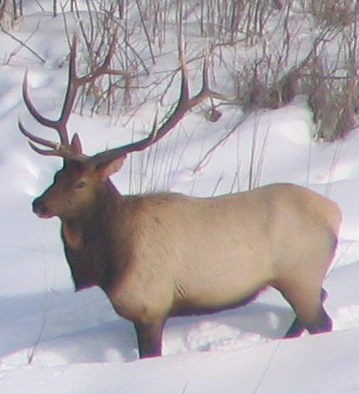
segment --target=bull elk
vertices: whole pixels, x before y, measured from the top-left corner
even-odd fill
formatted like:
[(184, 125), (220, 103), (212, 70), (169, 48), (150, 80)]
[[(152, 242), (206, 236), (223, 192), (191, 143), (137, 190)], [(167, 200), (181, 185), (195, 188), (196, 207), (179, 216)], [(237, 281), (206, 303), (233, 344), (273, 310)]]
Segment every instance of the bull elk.
[(296, 318), (285, 337), (299, 336), (306, 328), (310, 333), (330, 331), (333, 323), (322, 306), (326, 294), (322, 287), (322, 283), (335, 250), (341, 215), (336, 204), (308, 189), (291, 184), (273, 184), (250, 191), (210, 198), (196, 198), (169, 192), (135, 195), (121, 195), (110, 180), (110, 176), (120, 169), (129, 153), (143, 150), (166, 135), (189, 110), (206, 99), (223, 97), (208, 87), (208, 61), (203, 64), (203, 86), (197, 95), (189, 97), (188, 72), (183, 49), (179, 48), (181, 79), (181, 91), (177, 106), (159, 126), (156, 121), (148, 137), (127, 145), (111, 149), (89, 156), (83, 154), (79, 137), (76, 133), (70, 142), (67, 130), (67, 124), (78, 88), (104, 74), (115, 73), (109, 66), (116, 46), (113, 42), (105, 61), (92, 73), (80, 78), (76, 72), (76, 39), (71, 48), (68, 83), (63, 107), (58, 121), (42, 117), (30, 100), (26, 74), (23, 83), (23, 99), (30, 113), (40, 124), (55, 129), (60, 139), (58, 143), (38, 137), (26, 130), (19, 120), (19, 128), (35, 151), (43, 155), (55, 155), (63, 158), (63, 168), (56, 173), (53, 184), (33, 202), (33, 211), (41, 218), (59, 217), (61, 221), (61, 235), (76, 290), (94, 286), (102, 287), (117, 313), (133, 322), (136, 330), (140, 357), (160, 356), (163, 326), (168, 317), (224, 309), (246, 300), (268, 286), (278, 289), (296, 313)]

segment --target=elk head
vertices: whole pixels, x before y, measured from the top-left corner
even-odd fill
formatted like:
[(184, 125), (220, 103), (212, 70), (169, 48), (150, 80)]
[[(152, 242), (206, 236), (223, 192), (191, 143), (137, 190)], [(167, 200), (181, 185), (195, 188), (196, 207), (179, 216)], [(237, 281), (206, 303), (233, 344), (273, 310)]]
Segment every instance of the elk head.
[(121, 168), (126, 157), (125, 155), (107, 162), (97, 164), (88, 159), (80, 160), (65, 160), (62, 169), (55, 174), (54, 181), (52, 185), (39, 197), (34, 200), (33, 205), (33, 211), (41, 218), (50, 218), (54, 216), (69, 219), (79, 216), (91, 206), (95, 198), (103, 188), (104, 186), (108, 186), (108, 178)]
[(73, 135), (71, 142), (67, 130), (67, 125), (75, 100), (78, 89), (88, 83), (103, 75), (108, 74), (128, 75), (127, 71), (117, 71), (111, 68), (110, 64), (116, 48), (117, 36), (113, 39), (104, 62), (91, 73), (82, 77), (77, 76), (76, 63), (77, 41), (74, 36), (70, 54), (68, 82), (64, 101), (59, 120), (51, 120), (42, 116), (31, 102), (28, 91), (27, 72), (23, 81), (23, 97), (27, 108), (31, 114), (39, 123), (56, 131), (60, 139), (58, 143), (41, 138), (27, 131), (21, 122), (18, 123), (20, 131), (26, 136), (32, 149), (42, 155), (50, 155), (62, 157), (64, 163), (62, 169), (55, 174), (53, 184), (38, 198), (33, 202), (33, 211), (42, 218), (49, 218), (55, 216), (62, 218), (68, 218), (78, 214), (85, 209), (99, 190), (108, 185), (109, 177), (121, 168), (126, 157), (131, 152), (143, 150), (163, 137), (177, 124), (187, 111), (208, 98), (224, 99), (224, 96), (209, 89), (208, 84), (208, 62), (206, 57), (204, 62), (202, 79), (203, 84), (199, 93), (192, 97), (189, 96), (188, 71), (182, 43), (179, 43), (179, 55), (181, 78), (181, 88), (180, 97), (174, 111), (166, 116), (162, 122), (158, 124), (156, 115), (152, 130), (146, 138), (126, 145), (104, 151), (91, 156), (85, 155), (82, 151), (80, 139), (77, 133)]

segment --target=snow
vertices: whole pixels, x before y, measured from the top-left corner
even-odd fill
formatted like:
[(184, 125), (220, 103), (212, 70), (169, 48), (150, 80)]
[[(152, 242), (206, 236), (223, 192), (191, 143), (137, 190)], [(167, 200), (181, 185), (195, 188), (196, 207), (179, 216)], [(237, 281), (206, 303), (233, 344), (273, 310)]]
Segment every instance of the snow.
[(12, 394), (19, 393), (20, 384), (27, 392), (63, 394), (78, 393), (115, 393), (115, 392), (156, 394), (161, 393), (233, 393), (240, 392), (244, 394), (260, 393), (265, 394), (273, 393), (284, 394), (290, 392), (321, 393), (358, 392), (359, 376), (357, 372), (359, 365), (356, 349), (353, 345), (357, 340), (357, 329), (286, 341), (275, 341), (262, 345), (257, 345), (238, 350), (215, 352), (205, 352), (186, 353), (168, 357), (127, 363), (118, 362), (86, 363), (74, 363), (56, 367), (46, 366), (39, 368), (31, 366), (24, 366), (2, 372), (0, 387), (4, 393)]
[[(293, 182), (323, 193), (338, 203), (343, 213), (343, 222), (338, 250), (324, 285), (329, 294), (326, 307), (334, 323), (334, 332), (290, 340), (280, 339), (293, 320), (293, 312), (276, 291), (268, 289), (248, 306), (207, 316), (174, 318), (167, 321), (163, 338), (164, 357), (139, 361), (134, 330), (131, 323), (117, 316), (103, 293), (95, 287), (75, 294), (60, 240), (58, 219), (40, 220), (31, 211), (31, 201), (50, 184), (53, 174), (61, 166), (60, 159), (40, 157), (29, 149), (24, 138), (17, 130), (18, 116), (33, 132), (41, 132), (24, 108), (21, 93), (21, 84), (25, 69), (29, 70), (31, 96), (39, 109), (48, 116), (56, 116), (64, 91), (68, 46), (64, 33), (62, 18), (53, 19), (50, 14), (40, 13), (35, 2), (28, 2), (24, 18), (13, 33), (23, 40), (36, 30), (28, 43), (46, 60), (45, 65), (23, 48), (0, 66), (0, 117), (1, 127), (0, 166), (1, 203), (0, 242), (0, 393), (9, 394), (74, 393), (79, 394), (150, 393), (261, 393), (359, 393), (359, 289), (356, 282), (359, 277), (359, 135), (355, 129), (345, 139), (331, 143), (313, 142), (312, 114), (302, 96), (283, 108), (254, 113), (241, 122), (242, 112), (235, 106), (223, 107), (223, 117), (216, 123), (205, 122), (199, 109), (187, 115), (178, 128), (151, 150), (131, 156), (122, 172), (112, 178), (122, 193), (165, 189), (201, 196), (244, 190), (249, 186), (277, 182)], [(85, 117), (73, 114), (69, 129), (79, 131), (87, 154), (130, 141), (134, 134), (139, 138), (153, 120), (153, 102), (137, 110), (135, 116), (126, 114), (115, 123), (103, 116)], [(0, 56), (6, 60), (19, 45), (1, 32)], [(210, 150), (221, 140), (215, 151)], [(164, 68), (169, 67), (164, 56)]]

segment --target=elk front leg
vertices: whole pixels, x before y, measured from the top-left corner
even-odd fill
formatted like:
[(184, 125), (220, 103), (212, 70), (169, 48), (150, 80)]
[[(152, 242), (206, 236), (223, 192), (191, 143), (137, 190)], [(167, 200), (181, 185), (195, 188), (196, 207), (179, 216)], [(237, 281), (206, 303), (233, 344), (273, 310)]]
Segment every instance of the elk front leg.
[(298, 317), (296, 317), (293, 323), (285, 335), (284, 338), (293, 338), (298, 337), (304, 332), (305, 328), (303, 324), (301, 322)]
[(164, 322), (164, 318), (158, 318), (147, 323), (139, 322), (134, 323), (137, 335), (138, 345), (140, 358), (144, 358), (160, 356), (162, 355), (162, 334)]

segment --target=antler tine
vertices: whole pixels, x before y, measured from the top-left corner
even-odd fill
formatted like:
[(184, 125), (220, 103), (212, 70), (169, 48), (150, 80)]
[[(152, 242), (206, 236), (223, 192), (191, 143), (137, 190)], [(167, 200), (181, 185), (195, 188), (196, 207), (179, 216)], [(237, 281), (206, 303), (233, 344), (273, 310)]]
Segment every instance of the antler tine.
[[(66, 125), (71, 114), (74, 102), (76, 97), (77, 91), (80, 86), (77, 81), (78, 79), (76, 69), (77, 44), (77, 37), (75, 33), (73, 36), (70, 54), (68, 73), (68, 81), (65, 95), (64, 102), (58, 122), (60, 122), (65, 125)], [(66, 134), (67, 144), (69, 140), (67, 130)]]
[(192, 108), (203, 101), (207, 98), (217, 99), (222, 100), (228, 100), (228, 97), (224, 95), (214, 91), (209, 87), (209, 78), (208, 74), (209, 64), (209, 54), (207, 53), (204, 59), (202, 73), (202, 87), (199, 93), (192, 98), (191, 97), (190, 104), (191, 108)]
[(26, 106), (32, 116), (41, 124), (46, 127), (55, 129), (59, 133), (61, 143), (67, 144), (68, 142), (67, 132), (63, 132), (63, 127), (59, 127), (59, 121), (54, 121), (44, 117), (40, 114), (31, 101), (29, 96), (28, 89), (28, 71), (26, 71), (23, 81), (22, 90), (23, 98)]
[(200, 92), (191, 98), (189, 96), (189, 84), (188, 71), (185, 53), (182, 43), (182, 40), (180, 40), (178, 49), (179, 53), (179, 58), (181, 73), (181, 79), (180, 98), (173, 112), (165, 116), (161, 126), (158, 127), (157, 116), (157, 112), (156, 112), (154, 124), (150, 133), (146, 138), (127, 145), (96, 154), (91, 159), (96, 163), (100, 163), (108, 161), (135, 151), (142, 151), (165, 136), (183, 117), (185, 113), (208, 98), (211, 98), (227, 100), (227, 97), (210, 89), (208, 85), (208, 69), (209, 65), (207, 56), (204, 62), (203, 69), (202, 82), (203, 84)]
[(102, 64), (92, 72), (80, 78), (76, 78), (76, 82), (79, 87), (91, 82), (103, 75), (108, 74), (125, 74), (127, 73), (118, 70), (114, 70), (110, 68), (110, 64), (113, 56), (115, 52), (117, 40), (117, 29), (111, 42), (109, 50)]
[[(78, 77), (76, 69), (77, 43), (77, 36), (74, 34), (71, 47), (68, 76), (68, 83), (63, 108), (58, 123), (62, 125), (66, 125), (71, 114), (73, 106), (77, 93), (78, 89), (88, 83), (90, 83), (101, 76), (107, 74), (117, 74), (118, 72), (110, 68), (110, 63), (116, 49), (117, 37), (117, 29), (111, 42), (109, 50), (102, 64), (92, 72), (82, 77)], [(68, 143), (68, 136), (67, 141)]]
[(26, 130), (20, 120), (18, 120), (18, 125), (19, 129), (24, 136), (32, 143), (34, 142), (40, 145), (42, 145), (50, 148), (54, 150), (56, 149), (58, 144), (55, 143), (45, 139), (38, 137)]
[[(19, 119), (18, 124), (19, 129), (24, 136), (28, 139), (28, 142), (31, 148), (37, 153), (48, 156), (56, 156), (64, 158), (64, 159), (83, 160), (86, 156), (75, 153), (62, 144), (53, 142), (36, 136), (25, 129), (25, 128)], [(42, 145), (51, 149), (48, 150), (39, 148), (36, 144)]]

